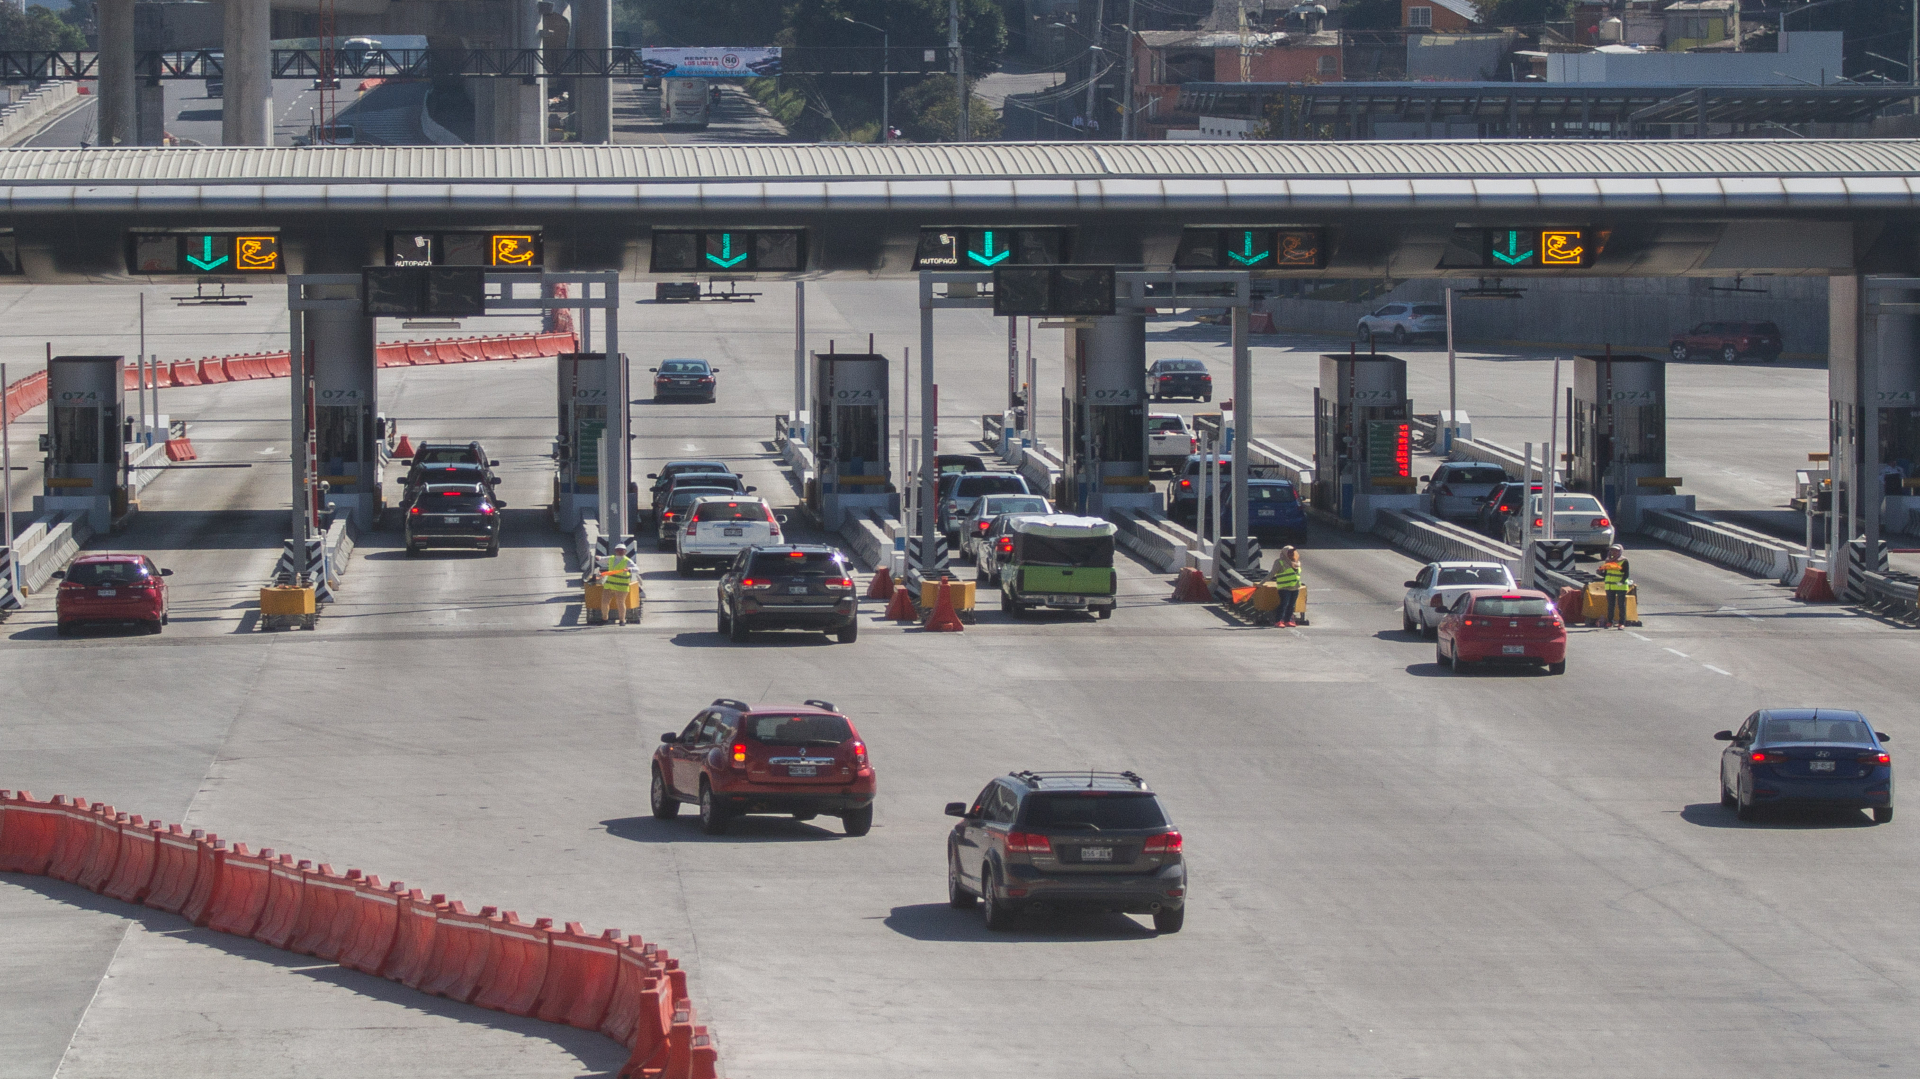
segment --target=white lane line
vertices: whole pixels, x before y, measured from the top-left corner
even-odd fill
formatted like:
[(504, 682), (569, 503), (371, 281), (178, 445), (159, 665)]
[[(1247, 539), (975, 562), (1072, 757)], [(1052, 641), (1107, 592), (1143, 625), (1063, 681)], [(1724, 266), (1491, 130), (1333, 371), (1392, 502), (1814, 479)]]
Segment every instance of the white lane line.
[(1732, 606), (1723, 606), (1715, 613), (1731, 613), (1742, 617), (1751, 618), (1755, 616), (1749, 612)]
[(1712, 665), (1702, 664), (1705, 668), (1716, 673), (1731, 677), (1731, 672), (1722, 669)]
[(1665, 650), (1677, 656), (1684, 658), (1691, 658), (1685, 653), (1667, 646), (1664, 650)]
[(1649, 642), (1650, 644), (1651, 638), (1645, 636), (1633, 631), (1628, 631), (1630, 635), (1642, 641)]

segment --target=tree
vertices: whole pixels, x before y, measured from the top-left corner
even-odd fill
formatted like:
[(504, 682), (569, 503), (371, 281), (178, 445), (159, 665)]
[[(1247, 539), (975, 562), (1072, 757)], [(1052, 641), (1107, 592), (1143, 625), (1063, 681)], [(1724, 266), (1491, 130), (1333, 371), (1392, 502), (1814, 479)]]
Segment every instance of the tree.
[(85, 36), (79, 27), (41, 5), (31, 5), (23, 12), (0, 0), (0, 48), (31, 51), (80, 50), (87, 48)]
[(1571, 0), (1481, 0), (1480, 5), (1483, 23), (1493, 26), (1531, 26), (1570, 17)]
[[(952, 76), (936, 76), (925, 79), (897, 95), (894, 100), (894, 123), (907, 139), (924, 142), (955, 141), (958, 112), (958, 100)], [(998, 139), (1001, 128), (1000, 118), (988, 104), (973, 96), (969, 113), (971, 139), (981, 141)]]

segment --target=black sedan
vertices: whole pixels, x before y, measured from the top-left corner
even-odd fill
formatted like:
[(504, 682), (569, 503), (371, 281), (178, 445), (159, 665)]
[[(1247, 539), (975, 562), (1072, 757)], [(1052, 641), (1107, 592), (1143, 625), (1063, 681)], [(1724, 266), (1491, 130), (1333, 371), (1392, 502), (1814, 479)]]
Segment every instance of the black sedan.
[(429, 546), (464, 547), (484, 550), (488, 556), (497, 556), (499, 548), (500, 515), (482, 487), (470, 484), (433, 484), (424, 488), (407, 508), (405, 530), (406, 552), (411, 557)]
[(1876, 824), (1893, 820), (1893, 785), (1890, 757), (1882, 745), (1891, 736), (1876, 731), (1859, 711), (1830, 709), (1773, 709), (1754, 712), (1737, 731), (1718, 731), (1714, 738), (1730, 743), (1721, 755), (1720, 792), (1722, 805), (1735, 811), (1741, 820), (1751, 820), (1762, 806), (1795, 804), (1871, 810)]
[(717, 370), (704, 359), (669, 359), (661, 362), (659, 367), (650, 369), (654, 375), (653, 394), (656, 401), (674, 398), (688, 398), (712, 403), (715, 399)]
[(1149, 366), (1146, 376), (1146, 391), (1151, 402), (1186, 397), (1196, 401), (1211, 401), (1213, 389), (1211, 376), (1204, 362), (1193, 359), (1160, 359)]

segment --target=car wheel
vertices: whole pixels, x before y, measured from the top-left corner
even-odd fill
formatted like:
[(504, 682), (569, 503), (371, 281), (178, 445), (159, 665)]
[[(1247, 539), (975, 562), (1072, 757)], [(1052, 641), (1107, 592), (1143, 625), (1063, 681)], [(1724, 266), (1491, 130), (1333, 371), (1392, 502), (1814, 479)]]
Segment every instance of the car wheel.
[(1449, 657), (1449, 665), (1451, 670), (1456, 674), (1465, 672), (1470, 665), (1460, 659), (1457, 642)]
[(1670, 354), (1674, 362), (1683, 362), (1687, 360), (1690, 354), (1686, 345), (1680, 342), (1676, 342), (1671, 345)]
[(857, 642), (858, 632), (857, 618), (849, 621), (847, 625), (837, 631), (834, 635), (839, 644), (851, 644)]
[(161, 625), (165, 625), (170, 624), (170, 614), (166, 612), (163, 612), (160, 619)]
[(653, 817), (660, 820), (669, 820), (674, 818), (680, 813), (681, 803), (671, 796), (667, 789), (662, 774), (656, 766), (652, 771), (650, 795), (650, 806)]
[(1157, 933), (1166, 934), (1177, 933), (1183, 928), (1185, 911), (1183, 906), (1179, 908), (1156, 910), (1152, 916), (1154, 927)]
[(873, 815), (873, 806), (868, 806), (848, 811), (842, 815), (843, 829), (845, 834), (851, 837), (865, 836), (871, 831)]
[(730, 629), (730, 619), (729, 614), (725, 606), (719, 606), (716, 612), (716, 632), (723, 634), (727, 634)]
[(56, 624), (56, 635), (62, 637), (69, 637), (73, 636), (77, 628), (73, 623), (67, 622), (61, 622)]
[(1886, 807), (1876, 807), (1872, 809), (1872, 818), (1876, 824), (1890, 823), (1894, 818), (1894, 809), (1891, 805)]
[(729, 639), (734, 643), (746, 643), (750, 640), (751, 630), (745, 619), (736, 613), (729, 615)]
[(1210, 393), (1200, 398), (1201, 402), (1206, 403), (1210, 403), (1212, 398)]
[(1392, 339), (1395, 345), (1400, 346), (1404, 346), (1408, 341), (1408, 334), (1405, 326), (1395, 326), (1392, 332)]
[(487, 557), (498, 557), (500, 549), (498, 541), (492, 543), (487, 547), (485, 552)]
[(693, 576), (693, 570), (691, 564), (684, 556), (676, 557), (676, 564), (675, 568), (678, 576), (685, 578)]
[(1113, 608), (1110, 606), (1105, 606), (1097, 609), (1096, 616), (1099, 619), (1110, 619), (1113, 613)]
[(1736, 794), (1735, 811), (1737, 819), (1744, 821), (1753, 821), (1757, 815), (1757, 808), (1752, 803)]
[(154, 635), (160, 634), (163, 629), (162, 621), (155, 619), (143, 622), (143, 627), (146, 633)]
[(717, 803), (709, 785), (703, 778), (700, 790), (700, 817), (701, 827), (704, 834), (715, 835), (723, 834), (727, 827), (728, 819), (725, 809)]
[(1547, 673), (1550, 675), (1560, 675), (1565, 673), (1566, 667), (1566, 663), (1564, 660), (1556, 663), (1551, 663), (1547, 665)]
[(1364, 323), (1357, 323), (1355, 329), (1354, 334), (1355, 338), (1364, 340), (1368, 335), (1368, 329)]
[(949, 890), (949, 905), (955, 909), (970, 909), (976, 905), (979, 898), (966, 888), (960, 879), (957, 859), (950, 855), (948, 876)]
[(1411, 634), (1418, 632), (1418, 628), (1414, 620), (1407, 612), (1403, 602), (1403, 632)]
[(986, 928), (995, 931), (1003, 931), (1011, 928), (1014, 913), (998, 896), (998, 890), (991, 865), (983, 865), (981, 874), (982, 890), (983, 917)]
[(1721, 362), (1730, 364), (1736, 362), (1739, 357), (1739, 353), (1732, 345), (1722, 347), (1720, 354)]
[(1427, 639), (1437, 641), (1437, 632), (1438, 628), (1437, 624), (1431, 625), (1427, 625), (1422, 622), (1420, 633)]
[(408, 543), (405, 552), (407, 558), (416, 557), (422, 552), (422, 547), (416, 544)]
[(1448, 666), (1448, 659), (1441, 646), (1436, 639), (1435, 650), (1435, 664), (1443, 668)]
[(1737, 808), (1738, 801), (1734, 794), (1725, 787), (1724, 782), (1720, 783), (1720, 803), (1723, 808), (1730, 810)]

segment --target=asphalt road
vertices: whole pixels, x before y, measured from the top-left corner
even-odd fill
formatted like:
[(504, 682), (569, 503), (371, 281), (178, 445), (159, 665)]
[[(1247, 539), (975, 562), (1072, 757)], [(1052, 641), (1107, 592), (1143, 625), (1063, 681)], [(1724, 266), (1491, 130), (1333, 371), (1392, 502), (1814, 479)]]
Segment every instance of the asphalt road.
[[(1920, 961), (1908, 908), (1920, 875), (1910, 821), (1873, 827), (1862, 814), (1794, 814), (1742, 825), (1717, 806), (1713, 733), (1765, 703), (1860, 706), (1887, 728), (1903, 781), (1917, 634), (1838, 607), (1802, 607), (1778, 588), (1651, 545), (1634, 549), (1645, 625), (1634, 632), (1575, 631), (1566, 676), (1443, 673), (1429, 643), (1402, 635), (1394, 607), (1414, 561), (1368, 539), (1320, 531), (1305, 552), (1312, 626), (1295, 631), (1242, 629), (1203, 606), (1169, 604), (1167, 579), (1127, 562), (1116, 616), (1009, 622), (989, 608), (964, 635), (932, 635), (870, 619), (857, 645), (783, 634), (732, 647), (714, 631), (711, 576), (677, 579), (668, 556), (641, 549), (647, 605), (640, 626), (583, 629), (563, 540), (540, 520), (552, 419), (549, 363), (524, 361), (383, 372), (382, 405), (411, 437), (483, 438), (504, 466), (509, 532), (498, 559), (447, 551), (407, 560), (392, 529), (366, 536), (336, 604), (313, 633), (253, 631), (246, 600), (271, 563), (285, 512), (285, 386), (267, 382), (171, 393), (170, 410), (195, 420), (202, 460), (259, 460), (253, 469), (179, 472), (155, 484), (122, 547), (150, 550), (175, 571), (176, 624), (164, 635), (55, 639), (44, 597), (4, 625), (0, 730), (6, 786), (73, 793), (479, 903), (646, 935), (682, 959), (729, 1076), (1165, 1075), (1710, 1077), (1899, 1074), (1920, 1048), (1910, 1017)], [(600, 1038), (465, 1008), (124, 907), (58, 884), (8, 874), (0, 891), (0, 1078), (131, 1074), (549, 1076), (612, 1073), (621, 1055)], [(1003, 935), (944, 905), (943, 806), (1013, 767), (1134, 768), (1161, 792), (1186, 837), (1195, 888), (1186, 931), (1158, 938), (1139, 919), (1035, 917)], [(750, 820), (718, 839), (646, 814), (646, 766), (656, 740), (714, 697), (834, 700), (859, 723), (881, 774), (874, 832), (849, 840), (829, 821)], [(757, 305), (645, 306), (623, 348), (637, 360), (701, 354), (721, 366), (718, 404), (635, 405), (636, 456), (723, 455), (779, 504), (795, 501), (770, 447), (771, 416), (791, 406), (791, 309), (776, 285)], [(1005, 329), (983, 312), (941, 314), (942, 429), (963, 445), (1004, 392)], [(919, 347), (905, 286), (829, 283), (809, 290), (813, 347)], [(1258, 427), (1300, 448), (1307, 407), (1291, 389), (1330, 341), (1262, 342)], [(1471, 360), (1473, 391), (1528, 430), (1540, 360)], [(1156, 321), (1149, 355), (1198, 355), (1225, 372), (1217, 330)], [(1744, 467), (1743, 447), (1769, 438), (1752, 419), (1698, 439), (1701, 466)], [(1750, 371), (1700, 366), (1701, 401), (1739, 398)], [(1042, 387), (1060, 385), (1058, 334), (1038, 332)], [(1818, 418), (1822, 401), (1782, 392), (1775, 405)]]

